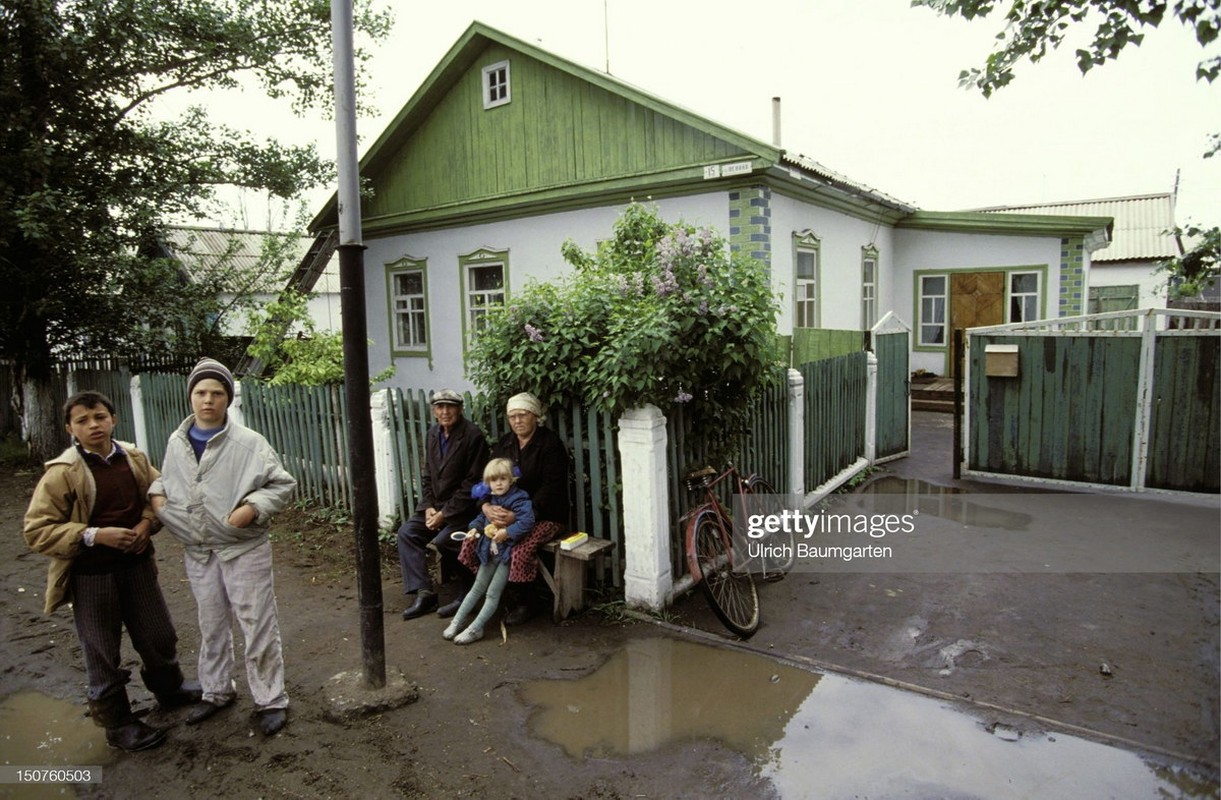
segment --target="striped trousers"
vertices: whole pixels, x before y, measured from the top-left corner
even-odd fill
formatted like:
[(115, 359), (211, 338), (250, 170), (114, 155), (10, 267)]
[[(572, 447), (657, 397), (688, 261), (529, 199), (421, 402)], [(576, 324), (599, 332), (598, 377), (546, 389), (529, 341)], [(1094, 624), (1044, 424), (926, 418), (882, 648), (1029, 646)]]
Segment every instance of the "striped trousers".
[(109, 696), (123, 689), (130, 679), (130, 671), (121, 667), (122, 630), (125, 625), (132, 644), (141, 659), (146, 672), (156, 674), (177, 670), (177, 635), (158, 582), (154, 556), (133, 566), (110, 573), (91, 575), (72, 574), (73, 612), (75, 625), (84, 657), (88, 686), (88, 699), (95, 700)]

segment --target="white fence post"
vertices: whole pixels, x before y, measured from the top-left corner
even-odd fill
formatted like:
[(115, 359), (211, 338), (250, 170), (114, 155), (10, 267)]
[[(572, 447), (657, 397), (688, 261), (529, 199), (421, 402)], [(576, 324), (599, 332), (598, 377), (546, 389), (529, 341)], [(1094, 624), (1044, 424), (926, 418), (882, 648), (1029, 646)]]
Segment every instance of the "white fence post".
[(659, 409), (650, 404), (624, 413), (619, 422), (618, 444), (622, 465), (624, 506), (625, 600), (629, 606), (640, 606), (660, 611), (667, 602), (673, 583), (669, 551), (669, 505), (666, 466), (666, 420)]
[(787, 371), (789, 425), (788, 470), (790, 478), (789, 485), (778, 489), (799, 498), (805, 495), (804, 463), (805, 421), (804, 412), (804, 379), (800, 371), (789, 367)]
[(375, 475), (375, 480), (379, 527), (387, 527), (394, 521), (398, 508), (398, 499), (402, 493), (402, 486), (397, 477), (389, 409), (389, 389), (384, 389), (372, 393), (370, 397)]
[(242, 380), (234, 381), (234, 397), (232, 402), (226, 412), (240, 425), (245, 426), (244, 415), (241, 408), (242, 392)]
[(866, 391), (865, 450), (864, 457), (871, 466), (876, 461), (877, 453), (877, 403), (878, 381), (878, 359), (874, 351), (867, 351), (867, 374)]
[(146, 453), (149, 452), (149, 440), (140, 375), (132, 375), (130, 382), (130, 391), (133, 417), (132, 421), (135, 433), (135, 443), (139, 449)]

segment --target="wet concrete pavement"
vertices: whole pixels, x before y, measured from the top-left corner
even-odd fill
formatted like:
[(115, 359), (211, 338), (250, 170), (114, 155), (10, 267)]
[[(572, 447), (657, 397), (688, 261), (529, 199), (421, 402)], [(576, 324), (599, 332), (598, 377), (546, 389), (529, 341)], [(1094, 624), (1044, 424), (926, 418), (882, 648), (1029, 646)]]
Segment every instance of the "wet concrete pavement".
[[(977, 719), (980, 727), (1015, 729), (1032, 738), (1067, 734), (1162, 759), (1164, 763), (1194, 764), (1215, 781), (1218, 758), (1218, 584), (1216, 550), (1220, 514), (1217, 498), (1057, 493), (1041, 496), (1037, 488), (957, 480), (952, 477), (952, 417), (929, 412), (914, 412), (912, 456), (889, 463), (875, 478), (909, 493), (913, 505), (944, 492), (964, 492), (966, 497), (995, 496), (1016, 504), (1036, 528), (1062, 526), (1066, 538), (1101, 537), (1196, 543), (1211, 571), (1206, 573), (1117, 571), (971, 571), (794, 573), (761, 589), (765, 625), (743, 648), (753, 652), (780, 655), (792, 662), (945, 701)], [(1131, 786), (1132, 794), (1103, 792), (1093, 796), (1149, 796)], [(715, 637), (715, 621), (696, 623)], [(696, 596), (683, 605), (698, 617)], [(977, 789), (964, 789), (965, 796), (992, 796)], [(1215, 783), (1197, 796), (1213, 796)]]

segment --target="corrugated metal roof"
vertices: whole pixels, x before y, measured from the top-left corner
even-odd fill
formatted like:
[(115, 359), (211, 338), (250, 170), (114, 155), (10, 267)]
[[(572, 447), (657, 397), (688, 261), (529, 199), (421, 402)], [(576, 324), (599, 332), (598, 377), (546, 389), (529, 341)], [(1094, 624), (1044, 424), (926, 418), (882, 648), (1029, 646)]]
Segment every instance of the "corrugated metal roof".
[(830, 184), (853, 193), (910, 213), (916, 209), (913, 205), (897, 199), (871, 187), (852, 180), (840, 173), (834, 171), (814, 160), (800, 154), (783, 151), (781, 155), (781, 161), (798, 167), (812, 173)]
[[(306, 254), (314, 240), (312, 236), (300, 236), (291, 258), (282, 272), (274, 274), (259, 274), (259, 262), (265, 243), (273, 233), (230, 229), (172, 226), (166, 230), (167, 245), (172, 254), (183, 266), (188, 275), (195, 277), (217, 269), (232, 269), (249, 280), (248, 284), (234, 290), (263, 293), (277, 293), (284, 288), (288, 277)], [(333, 257), (312, 291), (320, 293), (338, 293), (340, 289), (337, 258)]]
[(1107, 262), (1141, 260), (1160, 260), (1181, 255), (1178, 242), (1172, 232), (1175, 225), (1173, 194), (1165, 193), (1069, 202), (1051, 203), (1023, 206), (1010, 206), (975, 209), (982, 212), (1090, 216), (1111, 216), (1114, 221), (1111, 245), (1092, 254), (1092, 262)]

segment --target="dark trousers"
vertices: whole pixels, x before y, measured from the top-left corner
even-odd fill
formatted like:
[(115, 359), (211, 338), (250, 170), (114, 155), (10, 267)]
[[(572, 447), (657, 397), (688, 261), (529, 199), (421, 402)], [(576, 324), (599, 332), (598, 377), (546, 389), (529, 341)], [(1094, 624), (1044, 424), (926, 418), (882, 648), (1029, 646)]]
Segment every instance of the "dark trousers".
[(432, 543), (441, 555), (443, 571), (447, 568), (451, 570), (456, 566), (460, 543), (452, 540), (450, 534), (456, 531), (466, 532), (469, 521), (447, 524), (441, 531), (433, 531), (427, 528), (422, 511), (409, 518), (397, 531), (397, 544), (405, 594), (431, 588), (431, 581), (427, 569), (426, 547)]
[[(105, 574), (72, 576), (74, 620), (84, 657), (88, 684), (88, 699), (98, 700), (123, 689), (130, 679), (130, 671), (122, 668), (121, 651), (122, 630), (125, 625), (132, 644), (141, 659), (146, 677), (172, 674), (182, 681), (176, 653), (177, 635), (158, 582), (155, 561), (150, 558), (134, 566)], [(155, 691), (163, 690), (149, 686)]]

